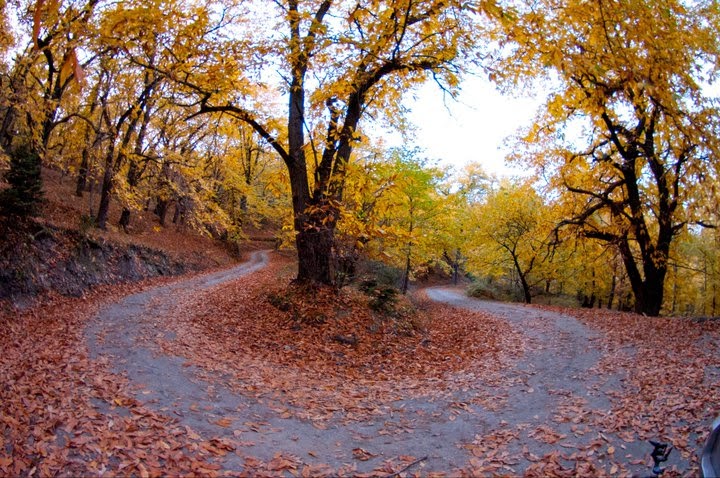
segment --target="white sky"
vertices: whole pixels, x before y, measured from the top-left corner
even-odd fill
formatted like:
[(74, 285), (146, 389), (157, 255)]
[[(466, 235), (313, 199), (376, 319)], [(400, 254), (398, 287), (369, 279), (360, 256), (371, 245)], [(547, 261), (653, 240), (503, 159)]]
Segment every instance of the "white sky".
[[(428, 157), (440, 159), (442, 164), (449, 164), (458, 167), (473, 161), (479, 162), (487, 172), (500, 176), (521, 175), (521, 171), (509, 167), (504, 160), (509, 151), (503, 142), (520, 128), (530, 125), (542, 98), (506, 96), (500, 93), (489, 80), (478, 77), (467, 77), (462, 84), (462, 91), (457, 101), (450, 98), (443, 99), (442, 91), (432, 83), (425, 84), (411, 97), (406, 98), (404, 103), (411, 111), (409, 118), (416, 127), (415, 144), (426, 150)], [(395, 136), (388, 141), (394, 145), (402, 141)]]

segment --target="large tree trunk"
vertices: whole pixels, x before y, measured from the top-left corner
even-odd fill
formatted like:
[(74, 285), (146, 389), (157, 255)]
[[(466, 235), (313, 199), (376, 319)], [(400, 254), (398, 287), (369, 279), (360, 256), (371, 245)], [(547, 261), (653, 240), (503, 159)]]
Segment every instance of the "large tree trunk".
[(296, 238), (296, 244), (298, 255), (298, 270), (297, 281), (301, 283), (311, 283), (332, 284), (333, 278), (333, 273), (331, 265), (331, 261), (334, 238), (334, 229), (328, 228), (324, 228), (318, 231), (308, 230), (297, 233)]
[(652, 249), (646, 249), (642, 257), (644, 278), (640, 273), (628, 242), (626, 238), (619, 243), (621, 256), (625, 265), (635, 300), (634, 311), (639, 314), (644, 314), (648, 316), (659, 316), (662, 307), (664, 292), (663, 286), (667, 268), (666, 263), (667, 255), (656, 264), (654, 260), (655, 252), (660, 256), (663, 252)]
[(530, 286), (529, 285), (524, 275), (520, 274), (519, 276), (523, 292), (524, 300), (526, 304), (531, 304), (532, 299)]
[(646, 276), (642, 288), (642, 300), (636, 302), (635, 312), (651, 316), (659, 316), (662, 308), (664, 296), (664, 281), (667, 270), (666, 267), (653, 267), (649, 275), (646, 267)]

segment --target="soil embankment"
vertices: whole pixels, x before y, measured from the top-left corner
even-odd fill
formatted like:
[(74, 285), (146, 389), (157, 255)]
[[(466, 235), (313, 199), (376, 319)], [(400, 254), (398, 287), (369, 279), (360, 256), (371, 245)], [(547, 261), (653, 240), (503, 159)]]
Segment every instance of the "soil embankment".
[(9, 299), (17, 305), (44, 293), (54, 292), (69, 296), (79, 296), (93, 286), (137, 281), (158, 276), (171, 276), (202, 269), (202, 265), (196, 261), (181, 261), (161, 251), (137, 245), (118, 244), (82, 234), (74, 230), (66, 230), (50, 226), (34, 225), (24, 230), (5, 230), (5, 238), (0, 245), (0, 299)]

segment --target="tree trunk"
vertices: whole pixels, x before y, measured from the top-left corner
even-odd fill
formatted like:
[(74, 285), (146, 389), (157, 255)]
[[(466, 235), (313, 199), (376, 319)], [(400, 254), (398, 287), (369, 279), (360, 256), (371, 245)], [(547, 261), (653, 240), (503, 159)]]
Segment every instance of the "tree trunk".
[(122, 227), (125, 233), (128, 233), (128, 228), (130, 223), (131, 211), (126, 207), (124, 207), (121, 213), (121, 215), (118, 223), (120, 227)]
[(527, 273), (524, 273), (519, 263), (518, 258), (514, 253), (514, 251), (511, 251), (516, 272), (517, 272), (521, 285), (523, 293), (525, 304), (531, 304), (532, 297), (531, 296), (531, 290), (526, 277)]
[(12, 141), (15, 136), (13, 127), (17, 114), (15, 107), (9, 106), (4, 112), (2, 122), (0, 122), (0, 148), (5, 151), (5, 153), (9, 155)]
[[(76, 196), (81, 198), (87, 187), (87, 182), (90, 165), (90, 149), (95, 149), (99, 144), (101, 135), (95, 132), (95, 138), (91, 146), (89, 146), (92, 130), (85, 125), (84, 143), (81, 162), (78, 172), (76, 187)], [(98, 105), (100, 82), (98, 82), (93, 90), (91, 103), (89, 109), (89, 116), (92, 116)], [(103, 104), (107, 104), (107, 95), (110, 93), (108, 88), (103, 98)]]
[(85, 190), (87, 186), (87, 180), (89, 164), (89, 154), (87, 146), (82, 150), (82, 158), (78, 173), (75, 193), (77, 197), (82, 197)]
[(109, 212), (110, 199), (112, 191), (113, 180), (115, 167), (114, 166), (114, 146), (111, 146), (106, 155), (105, 168), (100, 197), (100, 201), (96, 218), (97, 227), (101, 229), (106, 229)]
[[(656, 266), (653, 255), (656, 250), (647, 248), (642, 256), (644, 277), (642, 277), (637, 266), (627, 239), (625, 238), (619, 244), (620, 251), (628, 276), (635, 300), (635, 313), (651, 316), (659, 316), (663, 302), (663, 286), (667, 268), (664, 260), (658, 261)], [(659, 257), (663, 251), (657, 251)]]
[(524, 275), (520, 274), (519, 276), (521, 284), (523, 290), (524, 300), (526, 304), (531, 304), (532, 299), (530, 287)]
[(296, 280), (301, 283), (311, 283), (332, 284), (333, 274), (331, 266), (331, 261), (334, 238), (334, 230), (330, 228), (323, 228), (317, 231), (310, 229), (298, 232), (296, 236), (296, 244), (298, 255), (298, 275)]
[(651, 275), (647, 276), (644, 283), (643, 299), (640, 308), (636, 302), (636, 312), (654, 317), (659, 316), (662, 308), (664, 295), (663, 285), (666, 272), (666, 268), (662, 268), (658, 267), (653, 271)]
[[(140, 169), (135, 161), (131, 161), (128, 171), (127, 175), (127, 179), (128, 185), (133, 191), (137, 185), (139, 181), (140, 175)], [(125, 232), (128, 232), (128, 228), (130, 223), (131, 212), (129, 208), (127, 206), (123, 207), (123, 208), (119, 222), (119, 226), (121, 226)]]
[(455, 258), (455, 260), (453, 266), (453, 284), (456, 285), (458, 284), (459, 276), (459, 272), (460, 262), (461, 256), (460, 249), (456, 249)]
[(409, 276), (411, 268), (411, 246), (412, 245), (408, 244), (408, 250), (406, 256), (406, 261), (401, 291), (402, 291), (402, 294), (406, 294), (409, 286)]
[(612, 277), (611, 284), (607, 305), (607, 309), (612, 309), (613, 305), (614, 302), (617, 278), (615, 272), (614, 272)]
[(155, 207), (154, 212), (159, 218), (160, 225), (164, 227), (166, 224), (166, 220), (167, 212), (169, 205), (169, 201), (163, 199), (157, 198)]
[[(142, 155), (145, 138), (150, 118), (150, 114), (148, 109), (143, 109), (142, 120), (138, 134), (135, 140), (134, 154), (135, 156), (130, 162), (127, 174), (127, 182), (131, 191), (135, 190), (143, 173), (144, 168), (141, 168), (136, 158)], [(126, 205), (123, 209), (119, 223), (125, 232), (128, 232), (128, 227), (130, 222), (131, 210)]]

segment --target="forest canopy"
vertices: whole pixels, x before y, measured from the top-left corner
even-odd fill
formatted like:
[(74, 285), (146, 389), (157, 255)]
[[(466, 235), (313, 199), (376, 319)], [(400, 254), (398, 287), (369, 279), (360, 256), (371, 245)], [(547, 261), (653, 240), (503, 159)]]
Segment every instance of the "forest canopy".
[[(99, 228), (118, 228), (132, 234), (134, 216), (145, 210), (155, 215), (159, 227), (192, 227), (228, 241), (240, 241), (258, 227), (272, 230), (280, 243), (298, 251), (298, 281), (340, 285), (351, 279), (359, 259), (380, 260), (399, 270), (397, 286), (406, 291), (410, 280), (436, 269), (472, 278), (475, 293), (532, 301), (575, 300), (582, 305), (629, 309), (646, 314), (718, 315), (720, 238), (718, 234), (718, 96), (711, 94), (719, 72), (718, 5), (715, 1), (641, 0), (554, 1), (356, 0), (194, 1), (0, 0), (0, 164), (4, 179), (0, 200), (4, 217), (25, 218), (41, 213), (43, 200), (42, 170), (53, 169), (74, 177), (76, 195), (89, 198), (90, 214), (78, 219)], [(483, 75), (509, 95), (533, 87), (549, 92), (532, 126), (512, 139), (514, 161), (531, 174), (523, 178), (495, 178), (484, 171), (483, 160), (449, 169), (414, 146), (402, 100), (418, 85), (435, 81), (440, 95), (456, 96), (468, 75)], [(409, 138), (405, 147), (387, 148), (368, 131), (381, 128), (400, 130)]]

